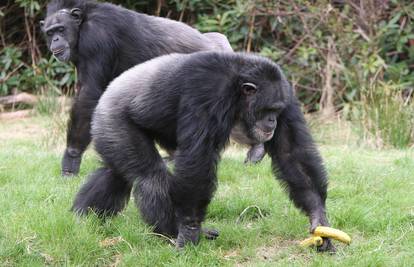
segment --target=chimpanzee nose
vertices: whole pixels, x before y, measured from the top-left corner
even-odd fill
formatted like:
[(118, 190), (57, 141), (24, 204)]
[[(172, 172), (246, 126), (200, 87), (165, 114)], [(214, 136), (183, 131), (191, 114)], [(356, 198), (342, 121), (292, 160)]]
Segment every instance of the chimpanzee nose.
[(276, 128), (277, 122), (277, 118), (275, 116), (272, 116), (268, 117), (267, 127), (269, 127), (268, 131), (272, 131)]
[(53, 40), (54, 42), (59, 41), (59, 36), (57, 36), (53, 38)]

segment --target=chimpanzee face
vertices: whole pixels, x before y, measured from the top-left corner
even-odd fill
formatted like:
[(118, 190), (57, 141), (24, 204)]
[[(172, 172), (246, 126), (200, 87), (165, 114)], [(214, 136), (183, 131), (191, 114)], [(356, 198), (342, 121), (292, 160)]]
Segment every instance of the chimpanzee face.
[(43, 21), (40, 22), (41, 28), (46, 36), (47, 44), (49, 49), (58, 60), (65, 62), (73, 60), (76, 54), (76, 49), (78, 38), (79, 27), (81, 23), (82, 19), (82, 11), (78, 8), (73, 8), (72, 10), (62, 9), (53, 14), (49, 16)]
[(270, 69), (256, 69), (248, 75), (242, 78), (240, 89), (244, 100), (241, 117), (239, 123), (243, 127), (249, 138), (258, 142), (261, 143), (268, 141), (273, 137), (277, 124), (278, 117), (287, 105), (291, 97), (292, 92), (289, 84), (279, 69), (274, 66), (268, 66)]

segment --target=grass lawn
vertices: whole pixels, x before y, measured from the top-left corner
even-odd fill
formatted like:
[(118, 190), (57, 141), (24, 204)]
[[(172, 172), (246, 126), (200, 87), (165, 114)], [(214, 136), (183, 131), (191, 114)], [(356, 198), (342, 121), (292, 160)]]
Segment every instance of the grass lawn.
[[(326, 141), (320, 146), (329, 174), (330, 182), (327, 206), (331, 224), (351, 235), (353, 242), (348, 246), (335, 242), (338, 252), (334, 255), (316, 253), (313, 249), (302, 249), (297, 243), (308, 236), (308, 219), (294, 207), (271, 174), (269, 158), (257, 166), (243, 166), (245, 150), (230, 147), (224, 154), (219, 169), (219, 187), (209, 209), (205, 225), (219, 229), (220, 237), (214, 241), (202, 240), (198, 247), (188, 247), (180, 253), (163, 238), (153, 235), (150, 228), (143, 223), (132, 200), (121, 216), (102, 222), (92, 216), (78, 219), (69, 211), (74, 195), (89, 173), (100, 165), (97, 157), (90, 148), (83, 161), (79, 177), (65, 179), (60, 176), (60, 162), (64, 142), (55, 135), (65, 136), (62, 132), (54, 133), (52, 119), (36, 117), (0, 123), (0, 266), (63, 266), (295, 266), (414, 266), (414, 150), (376, 150)], [(319, 140), (325, 139), (316, 133), (315, 137)]]

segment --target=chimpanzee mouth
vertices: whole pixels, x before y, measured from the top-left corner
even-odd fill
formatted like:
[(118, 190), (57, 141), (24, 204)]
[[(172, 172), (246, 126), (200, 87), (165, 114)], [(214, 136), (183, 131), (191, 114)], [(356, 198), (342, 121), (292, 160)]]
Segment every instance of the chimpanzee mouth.
[(59, 56), (63, 54), (65, 50), (65, 48), (61, 48), (57, 49), (52, 51), (52, 52), (54, 56)]
[(255, 127), (253, 131), (254, 137), (257, 141), (261, 142), (265, 142), (270, 140), (273, 136), (274, 134), (274, 130), (268, 132), (263, 130), (258, 127)]
[(67, 48), (59, 48), (61, 49), (57, 49), (51, 52), (53, 53), (53, 54), (59, 61), (66, 62), (70, 59), (70, 54)]

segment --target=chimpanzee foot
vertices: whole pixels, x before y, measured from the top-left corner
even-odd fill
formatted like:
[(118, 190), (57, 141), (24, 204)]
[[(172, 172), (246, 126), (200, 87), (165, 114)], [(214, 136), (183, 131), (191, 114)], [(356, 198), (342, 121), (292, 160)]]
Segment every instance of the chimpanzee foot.
[(201, 226), (198, 224), (192, 224), (190, 225), (180, 225), (179, 228), (179, 232), (176, 241), (176, 247), (179, 249), (183, 249), (186, 244), (190, 244), (197, 245), (199, 242), (201, 231)]
[(247, 156), (244, 162), (245, 164), (250, 163), (254, 164), (258, 163), (262, 160), (265, 155), (265, 151), (264, 146), (263, 144), (256, 144), (258, 145), (253, 145), (250, 149), (247, 154)]
[(206, 239), (210, 240), (214, 240), (218, 238), (219, 234), (219, 231), (215, 229), (209, 228), (202, 228), (202, 233)]
[(78, 149), (68, 148), (65, 151), (62, 161), (62, 170), (61, 172), (62, 176), (67, 177), (74, 176), (78, 174), (79, 172), (82, 156), (82, 154)]

